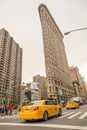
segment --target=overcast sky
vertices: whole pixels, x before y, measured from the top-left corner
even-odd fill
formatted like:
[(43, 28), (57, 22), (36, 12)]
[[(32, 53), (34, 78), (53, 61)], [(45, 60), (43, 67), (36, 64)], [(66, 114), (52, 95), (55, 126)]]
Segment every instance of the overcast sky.
[[(23, 61), (22, 82), (31, 82), (32, 80), (32, 76), (39, 74), (45, 76), (44, 54), (43, 49), (42, 30), (38, 11), (38, 6), (42, 3), (46, 5), (53, 17), (61, 31), (64, 36), (64, 34), (64, 32), (71, 31), (69, 30), (87, 27), (87, 0), (0, 0), (0, 29), (5, 28), (19, 45), (23, 50)], [(87, 30), (82, 30), (84, 31), (73, 32), (68, 35), (64, 37), (64, 43), (67, 57), (69, 66), (76, 66), (79, 68), (80, 74), (84, 77), (86, 82), (87, 82)]]

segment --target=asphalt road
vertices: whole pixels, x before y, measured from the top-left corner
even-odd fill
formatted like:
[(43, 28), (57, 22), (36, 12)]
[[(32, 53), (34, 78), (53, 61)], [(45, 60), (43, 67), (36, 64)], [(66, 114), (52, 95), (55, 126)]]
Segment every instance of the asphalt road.
[(65, 110), (67, 109), (63, 108), (63, 115), (60, 117), (55, 117), (51, 118), (47, 121), (43, 121), (41, 120), (37, 121), (33, 121), (25, 122), (24, 120), (20, 120), (18, 115), (6, 116), (0, 116), (0, 130), (55, 130), (53, 129), (58, 130), (87, 130), (87, 105), (84, 105), (82, 106), (78, 109)]

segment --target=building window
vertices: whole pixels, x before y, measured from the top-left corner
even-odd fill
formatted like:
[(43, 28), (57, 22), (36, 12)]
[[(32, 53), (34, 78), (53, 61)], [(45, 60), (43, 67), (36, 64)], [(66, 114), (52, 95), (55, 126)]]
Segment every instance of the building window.
[(51, 86), (49, 86), (49, 92), (51, 92)]
[(54, 93), (54, 86), (52, 86), (52, 89)]
[(55, 79), (55, 84), (57, 84), (57, 81)]
[(50, 95), (50, 98), (52, 98), (52, 95)]
[(58, 82), (59, 87), (60, 86), (60, 82)]

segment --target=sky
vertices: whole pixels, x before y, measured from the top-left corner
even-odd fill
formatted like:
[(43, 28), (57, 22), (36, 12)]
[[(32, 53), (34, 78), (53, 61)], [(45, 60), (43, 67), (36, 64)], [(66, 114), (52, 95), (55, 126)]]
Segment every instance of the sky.
[[(87, 27), (87, 0), (0, 0), (0, 29), (5, 28), (23, 50), (23, 56), (22, 75), (22, 82), (24, 82), (28, 83), (32, 81), (32, 77), (38, 74), (42, 75), (40, 76), (45, 76), (45, 64), (44, 57), (43, 44), (42, 31), (38, 9), (39, 5), (42, 3), (46, 5), (54, 19), (56, 23), (60, 29), (63, 35), (64, 35), (65, 32), (70, 31), (74, 29), (85, 28)], [(81, 31), (77, 31), (73, 32), (68, 35), (64, 36), (63, 40), (67, 57), (69, 67), (70, 66), (77, 66), (79, 69), (80, 74), (83, 76), (87, 84), (87, 30), (83, 30)]]

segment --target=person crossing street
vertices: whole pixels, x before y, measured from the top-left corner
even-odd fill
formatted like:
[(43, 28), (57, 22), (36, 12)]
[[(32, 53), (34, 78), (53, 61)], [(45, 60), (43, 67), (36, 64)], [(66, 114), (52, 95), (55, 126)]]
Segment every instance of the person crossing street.
[(9, 108), (10, 113), (8, 114), (12, 115), (13, 105), (14, 104), (10, 103)]

